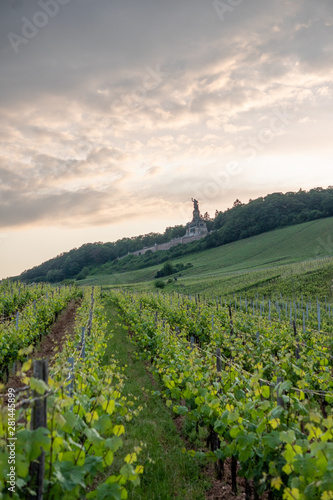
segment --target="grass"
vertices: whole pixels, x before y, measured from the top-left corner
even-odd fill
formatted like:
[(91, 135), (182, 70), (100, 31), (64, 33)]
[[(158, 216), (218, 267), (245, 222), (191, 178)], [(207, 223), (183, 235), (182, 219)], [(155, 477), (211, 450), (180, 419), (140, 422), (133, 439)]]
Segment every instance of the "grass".
[(183, 453), (184, 443), (178, 433), (172, 417), (172, 413), (165, 405), (160, 396), (155, 396), (151, 394), (159, 389), (158, 382), (152, 376), (147, 373), (144, 363), (135, 356), (136, 348), (130, 341), (127, 334), (127, 329), (119, 320), (117, 310), (109, 301), (106, 306), (109, 338), (104, 360), (106, 365), (111, 353), (115, 354), (121, 366), (126, 367), (126, 381), (123, 394), (129, 397), (136, 396), (138, 405), (143, 407), (140, 415), (127, 424), (122, 451), (121, 459), (134, 450), (134, 446), (140, 446), (141, 441), (147, 444), (140, 454), (140, 462), (144, 464), (144, 473), (142, 477), (140, 486), (129, 491), (129, 500), (169, 500), (177, 498), (187, 500), (203, 500), (205, 496), (205, 491), (209, 486), (207, 480), (203, 477), (201, 467), (195, 459)]
[[(333, 218), (326, 218), (280, 229), (242, 240), (216, 248), (184, 256), (173, 260), (173, 264), (191, 262), (194, 266), (182, 272), (177, 281), (167, 286), (164, 291), (179, 291), (185, 293), (204, 292), (224, 295), (234, 293), (253, 288), (265, 290), (267, 280), (291, 280), (297, 281), (299, 276), (320, 269), (333, 263)], [(154, 278), (157, 270), (161, 269), (162, 264), (143, 269), (109, 275), (97, 275), (89, 277), (80, 283), (88, 285), (118, 286), (143, 290), (152, 290)]]

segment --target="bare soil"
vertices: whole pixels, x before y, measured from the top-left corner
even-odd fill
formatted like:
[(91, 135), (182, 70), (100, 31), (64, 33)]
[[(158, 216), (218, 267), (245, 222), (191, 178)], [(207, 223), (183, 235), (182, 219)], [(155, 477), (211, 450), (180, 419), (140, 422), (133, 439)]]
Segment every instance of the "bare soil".
[(237, 487), (238, 493), (236, 494), (232, 493), (231, 468), (231, 459), (227, 459), (224, 463), (224, 478), (221, 480), (216, 479), (214, 463), (207, 467), (206, 472), (212, 483), (211, 489), (207, 492), (206, 496), (206, 500), (245, 500), (245, 487), (243, 478), (237, 477)]
[[(227, 459), (224, 463), (224, 476), (222, 480), (216, 479), (215, 464), (208, 464), (205, 468), (205, 474), (212, 484), (212, 487), (206, 492), (206, 500), (245, 500), (245, 487), (243, 478), (237, 477), (237, 486), (238, 494), (234, 494), (232, 491), (231, 470), (231, 459)], [(196, 448), (188, 442), (185, 435), (183, 429), (185, 418), (179, 415), (173, 419), (178, 432), (184, 441), (187, 449), (191, 449)]]
[[(52, 366), (52, 359), (56, 352), (61, 352), (67, 335), (73, 336), (77, 308), (81, 304), (73, 299), (69, 304), (66, 309), (63, 310), (51, 328), (48, 335), (43, 337), (40, 343), (35, 347), (31, 357), (32, 360), (41, 359), (46, 359), (49, 361), (49, 365)], [(19, 389), (24, 386), (20, 378), (16, 374), (12, 374), (7, 381), (5, 391), (9, 388)], [(32, 376), (32, 368), (27, 374), (28, 376)]]

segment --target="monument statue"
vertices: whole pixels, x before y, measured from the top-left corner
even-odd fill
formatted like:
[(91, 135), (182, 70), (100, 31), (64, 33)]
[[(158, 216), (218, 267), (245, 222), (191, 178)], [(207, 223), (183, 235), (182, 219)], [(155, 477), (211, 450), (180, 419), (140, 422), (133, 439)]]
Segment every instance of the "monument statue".
[(194, 203), (194, 210), (198, 210), (199, 208), (198, 202), (197, 200), (192, 198), (192, 202)]
[(205, 236), (208, 232), (207, 228), (206, 223), (203, 218), (200, 214), (199, 207), (199, 203), (197, 199), (191, 198), (194, 205), (193, 217), (191, 222), (187, 223), (186, 228), (186, 234), (183, 238), (194, 237), (199, 238)]

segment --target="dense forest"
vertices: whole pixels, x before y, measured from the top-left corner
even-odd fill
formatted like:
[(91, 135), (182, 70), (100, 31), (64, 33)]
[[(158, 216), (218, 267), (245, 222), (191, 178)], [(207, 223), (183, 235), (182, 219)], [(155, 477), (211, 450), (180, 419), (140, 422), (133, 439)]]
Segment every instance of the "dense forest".
[(98, 242), (84, 244), (79, 248), (75, 248), (41, 264), (29, 270), (23, 272), (20, 277), (21, 281), (38, 282), (44, 281), (53, 282), (59, 282), (66, 279), (81, 279), (87, 276), (89, 272), (92, 268), (100, 266), (108, 262), (112, 262), (132, 252), (161, 243), (165, 243), (175, 238), (185, 235), (186, 230), (184, 226), (181, 225), (167, 228), (163, 234), (157, 233), (151, 233), (129, 238), (123, 238), (115, 242), (107, 243)]
[(205, 240), (205, 248), (217, 246), (266, 232), (271, 230), (327, 217), (333, 216), (333, 185), (326, 189), (320, 188), (315, 188), (307, 192), (300, 189), (298, 192), (276, 193), (250, 201), (246, 205), (237, 200), (235, 202), (233, 208), (223, 212), (219, 212), (212, 225), (213, 232), (210, 233)]
[(326, 189), (320, 188), (314, 188), (309, 191), (299, 190), (298, 192), (276, 193), (250, 201), (246, 205), (237, 199), (231, 208), (224, 211), (216, 211), (215, 218), (206, 222), (210, 233), (200, 241), (174, 247), (167, 251), (149, 252), (142, 256), (126, 255), (130, 253), (155, 244), (167, 242), (174, 238), (185, 235), (185, 226), (181, 225), (167, 228), (163, 234), (155, 233), (129, 238), (124, 238), (112, 243), (90, 243), (62, 254), (21, 274), (20, 279), (27, 281), (44, 281), (57, 282), (67, 279), (84, 279), (88, 274), (109, 273), (141, 268), (160, 263), (175, 257), (218, 246), (275, 229), (321, 218), (333, 216), (333, 185)]

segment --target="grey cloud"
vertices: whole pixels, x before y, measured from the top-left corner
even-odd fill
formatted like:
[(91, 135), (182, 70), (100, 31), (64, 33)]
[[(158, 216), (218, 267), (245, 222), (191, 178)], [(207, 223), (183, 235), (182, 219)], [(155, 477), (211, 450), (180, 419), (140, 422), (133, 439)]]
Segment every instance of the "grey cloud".
[(99, 218), (98, 213), (106, 207), (110, 193), (106, 193), (87, 189), (76, 192), (66, 192), (41, 196), (23, 195), (13, 192), (2, 193), (0, 203), (0, 227), (4, 228), (14, 226), (22, 226), (32, 224), (36, 222), (42, 223), (55, 224), (60, 223), (64, 225), (68, 224), (71, 218), (75, 217), (78, 224), (83, 223), (89, 224), (94, 223), (98, 223)]
[[(102, 217), (100, 209), (105, 196), (89, 184), (89, 176), (111, 173), (117, 186), (130, 177), (123, 164), (132, 161), (132, 168), (144, 161), (151, 165), (160, 164), (160, 156), (165, 160), (191, 161), (186, 154), (196, 160), (203, 148), (226, 146), (231, 140), (224, 125), (237, 132), (237, 127), (251, 126), (255, 132), (272, 114), (273, 107), (283, 103), (297, 102), (297, 93), (303, 90), (298, 82), (289, 81), (298, 62), (301, 75), (318, 74), (318, 80), (313, 83), (315, 89), (331, 74), (332, 60), (332, 2), (303, 0), (244, 1), (221, 23), (211, 1), (193, 0), (133, 0), (97, 1), (73, 0), (61, 7), (57, 15), (15, 55), (7, 36), (9, 31), (20, 33), (23, 15), (30, 19), (40, 7), (37, 1), (3, 0), (0, 9), (0, 59), (5, 70), (0, 74), (0, 126), (3, 161), (0, 173), (3, 189), (1, 201), (8, 211), (8, 221), (38, 221), (51, 212), (46, 206), (48, 200), (55, 214), (72, 215), (80, 217), (81, 191), (73, 192), (73, 196), (60, 184), (71, 180), (84, 183), (88, 197), (97, 191), (96, 204), (89, 202), (91, 217)], [(194, 166), (195, 174), (164, 179), (163, 173), (153, 166), (146, 173), (152, 183), (145, 195), (178, 200), (202, 185), (205, 169)], [(144, 87), (148, 67), (161, 69), (167, 76), (158, 81), (158, 85), (150, 89)], [(218, 137), (207, 141), (200, 140), (210, 130), (207, 121), (215, 119)], [(140, 141), (142, 152), (126, 151), (127, 140)], [(330, 98), (323, 94), (304, 98), (313, 105), (319, 97), (323, 108)], [(189, 136), (190, 146), (180, 146), (176, 139), (179, 133)], [(167, 143), (159, 142), (159, 135), (172, 137)], [(145, 92), (142, 98), (134, 98), (143, 88)], [(28, 205), (25, 217), (23, 208), (24, 202)], [(294, 86), (294, 95), (286, 91)], [(16, 217), (15, 203), (20, 207)], [(243, 140), (239, 134), (233, 141)]]
[[(260, 28), (262, 19), (273, 16), (279, 2), (270, 3), (269, 8), (258, 1), (246, 2), (237, 7), (226, 23), (221, 23), (211, 3), (195, 0), (171, 1), (167, 2), (148, 0), (122, 2), (119, 0), (111, 3), (105, 0), (90, 2), (71, 1), (60, 8), (59, 14), (52, 19), (16, 56), (9, 44), (7, 37), (8, 31), (19, 32), (22, 27), (21, 17), (25, 15), (29, 20), (40, 8), (37, 2), (25, 2), (22, 10), (11, 10), (7, 0), (2, 7), (2, 50), (1, 55), (7, 69), (6, 75), (2, 75), (0, 83), (3, 88), (2, 97), (7, 102), (28, 99), (29, 95), (39, 99), (42, 95), (66, 95), (79, 102), (83, 97), (93, 100), (97, 110), (109, 103), (108, 96), (91, 94), (92, 89), (101, 85), (111, 90), (111, 94), (115, 94), (118, 88), (131, 88), (144, 72), (146, 65), (162, 63), (173, 71), (178, 67), (186, 71), (193, 66), (198, 68), (202, 62), (209, 60), (211, 51), (213, 56), (226, 57), (230, 51), (230, 40), (244, 33), (251, 23)], [(24, 85), (8, 85), (13, 76), (24, 75)]]
[(100, 149), (90, 152), (87, 158), (87, 162), (93, 162), (98, 163), (103, 161), (112, 160), (118, 160), (122, 161), (122, 160), (126, 159), (126, 155), (124, 152), (117, 148), (108, 148), (104, 147)]
[[(282, 2), (271, 2), (269, 8), (258, 1), (246, 2), (237, 7), (226, 23), (221, 24), (211, 4), (197, 1), (171, 2), (126, 2), (115, 2), (111, 5), (101, 0), (93, 5), (72, 0), (69, 5), (63, 6), (58, 16), (40, 33), (42, 40), (32, 40), (27, 59), (8, 63), (6, 54), (8, 75), (3, 77), (4, 87), (3, 96), (7, 102), (11, 94), (16, 100), (27, 99), (29, 95), (38, 100), (45, 94), (54, 93), (84, 105), (90, 104), (91, 108), (104, 114), (107, 110), (111, 111), (115, 101), (124, 93), (131, 92), (144, 76), (146, 65), (160, 63), (168, 69), (176, 84), (180, 73), (187, 74), (189, 78), (205, 65), (212, 64), (245, 51), (247, 59), (239, 62), (245, 68), (234, 72), (230, 83), (232, 91), (237, 92), (234, 83), (239, 77), (246, 82), (249, 74), (249, 64), (256, 64), (260, 51), (265, 49), (275, 59), (271, 64), (267, 63), (258, 68), (262, 76), (267, 75), (271, 77), (287, 72), (288, 68), (280, 61), (274, 45), (276, 41), (280, 44), (283, 39), (289, 40), (293, 24), (287, 22), (278, 39), (268, 31), (276, 13), (278, 19), (302, 13), (302, 7), (295, 12), (287, 1), (279, 11)], [(250, 25), (261, 34), (262, 45), (244, 50), (244, 42)], [(8, 84), (13, 68), (18, 72), (25, 73), (24, 86)], [(109, 94), (97, 94), (99, 88), (107, 90)], [(207, 74), (202, 84), (208, 83), (211, 75)], [(30, 14), (38, 7), (36, 3), (30, 7)], [(310, 7), (302, 1), (301, 6), (307, 11)], [(264, 44), (266, 38), (273, 41)], [(271, 22), (265, 27), (267, 18)], [(171, 107), (172, 112), (179, 110)]]
[[(23, 195), (12, 191), (3, 192), (0, 187), (0, 228), (5, 229), (11, 227), (22, 227), (36, 224), (41, 225), (82, 227), (94, 225), (110, 225), (144, 216), (151, 216), (154, 206), (154, 202), (143, 194), (124, 192), (114, 186), (104, 190), (84, 189), (76, 191), (63, 191), (59, 193), (36, 195), (32, 193)], [(141, 207), (140, 211), (136, 210), (138, 202)]]
[(32, 159), (33, 169), (31, 169), (31, 176), (37, 184), (43, 183), (45, 186), (45, 181), (51, 181), (54, 179), (65, 179), (74, 175), (78, 175), (80, 168), (80, 162), (76, 160), (69, 160), (65, 161), (59, 158), (44, 154), (39, 154)]
[(146, 176), (149, 177), (153, 176), (161, 172), (162, 170), (162, 168), (158, 166), (152, 166), (146, 170)]
[(320, 70), (329, 69), (332, 63), (333, 8), (332, 2), (325, 0), (319, 0), (317, 3), (310, 0), (304, 0), (299, 3), (294, 3), (293, 7), (287, 14), (279, 15), (274, 26), (278, 26), (278, 31), (272, 32), (270, 37), (262, 37), (256, 45), (259, 52), (271, 55), (271, 65), (267, 65), (267, 68), (273, 66), (281, 69), (284, 66), (288, 72), (288, 65), (293, 65), (298, 62), (302, 65), (302, 70), (310, 73), (316, 70)]
[[(12, 189), (13, 185), (19, 186), (21, 183), (21, 176), (14, 172), (9, 170), (9, 169), (0, 166), (0, 192), (2, 191), (6, 191)], [(1, 165), (1, 160), (0, 163)]]

